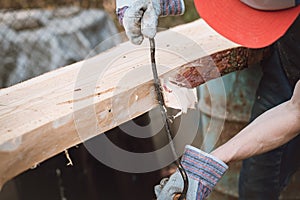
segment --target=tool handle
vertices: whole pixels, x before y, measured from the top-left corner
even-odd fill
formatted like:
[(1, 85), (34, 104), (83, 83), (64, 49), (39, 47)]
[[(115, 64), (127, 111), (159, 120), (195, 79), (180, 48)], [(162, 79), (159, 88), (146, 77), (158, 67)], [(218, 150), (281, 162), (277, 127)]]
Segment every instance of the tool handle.
[(160, 107), (161, 113), (163, 120), (165, 123), (165, 128), (170, 145), (173, 155), (176, 159), (175, 164), (176, 164), (184, 182), (184, 186), (183, 191), (182, 191), (178, 200), (185, 200), (189, 185), (187, 173), (181, 164), (179, 160), (177, 155), (173, 141), (170, 125), (170, 122), (167, 115), (167, 110), (166, 108), (161, 85), (158, 74), (157, 69), (155, 57), (155, 42), (154, 38), (150, 38), (149, 41), (150, 41), (151, 61), (152, 69), (154, 80), (154, 85), (157, 96), (157, 99)]

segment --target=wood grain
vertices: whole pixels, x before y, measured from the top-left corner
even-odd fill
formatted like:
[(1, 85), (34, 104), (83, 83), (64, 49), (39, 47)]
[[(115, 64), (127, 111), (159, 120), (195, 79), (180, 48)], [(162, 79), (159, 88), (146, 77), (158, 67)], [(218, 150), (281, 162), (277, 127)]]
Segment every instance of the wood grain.
[[(87, 60), (68, 66), (5, 89), (0, 90), (0, 186), (15, 176), (37, 164), (69, 148), (111, 129), (152, 109), (157, 105), (152, 84), (152, 76), (150, 64), (149, 45), (147, 40), (140, 46), (135, 46), (127, 42)], [(222, 51), (239, 47), (240, 46), (227, 40), (215, 32), (202, 19), (194, 22), (161, 32), (156, 37), (158, 70), (161, 77), (171, 77), (178, 74), (178, 70), (187, 64), (205, 57)]]

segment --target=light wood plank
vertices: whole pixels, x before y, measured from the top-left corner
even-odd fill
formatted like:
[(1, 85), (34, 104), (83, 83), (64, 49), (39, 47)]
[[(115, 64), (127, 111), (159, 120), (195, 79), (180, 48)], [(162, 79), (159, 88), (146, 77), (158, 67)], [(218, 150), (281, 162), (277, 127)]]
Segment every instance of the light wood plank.
[[(127, 42), (92, 58), (57, 70), (5, 89), (0, 90), (0, 186), (17, 175), (35, 165), (65, 150), (99, 134), (109, 130), (154, 108), (157, 104), (152, 83), (152, 76), (150, 62), (149, 44), (147, 40), (140, 46), (135, 46)], [(240, 46), (227, 40), (215, 32), (202, 19), (197, 21), (159, 33), (156, 38), (157, 48), (157, 60), (161, 77), (167, 78), (178, 73), (180, 68), (193, 61), (221, 51), (238, 47)]]

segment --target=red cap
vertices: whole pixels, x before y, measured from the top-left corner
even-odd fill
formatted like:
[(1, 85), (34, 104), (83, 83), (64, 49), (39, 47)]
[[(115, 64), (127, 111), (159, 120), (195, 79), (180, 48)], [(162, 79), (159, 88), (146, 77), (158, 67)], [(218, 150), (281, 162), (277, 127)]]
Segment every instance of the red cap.
[(292, 24), (298, 16), (300, 12), (300, 5), (287, 9), (275, 11), (263, 11), (254, 9), (241, 2), (240, 0), (195, 0), (195, 5), (201, 17), (215, 30), (220, 34), (232, 41), (246, 47), (253, 48), (261, 48), (270, 45), (282, 36)]

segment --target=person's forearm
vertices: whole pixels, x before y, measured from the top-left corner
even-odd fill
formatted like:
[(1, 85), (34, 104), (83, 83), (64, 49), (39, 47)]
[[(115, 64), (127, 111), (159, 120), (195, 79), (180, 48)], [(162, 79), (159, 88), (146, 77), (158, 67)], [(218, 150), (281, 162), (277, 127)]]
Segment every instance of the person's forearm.
[(298, 81), (294, 94), (291, 100), (288, 101), (264, 113), (255, 120), (245, 128), (229, 141), (212, 152), (210, 153), (216, 157), (227, 163), (231, 161), (235, 161), (240, 160), (269, 151), (284, 144), (290, 140), (297, 135), (300, 131), (300, 81)]

